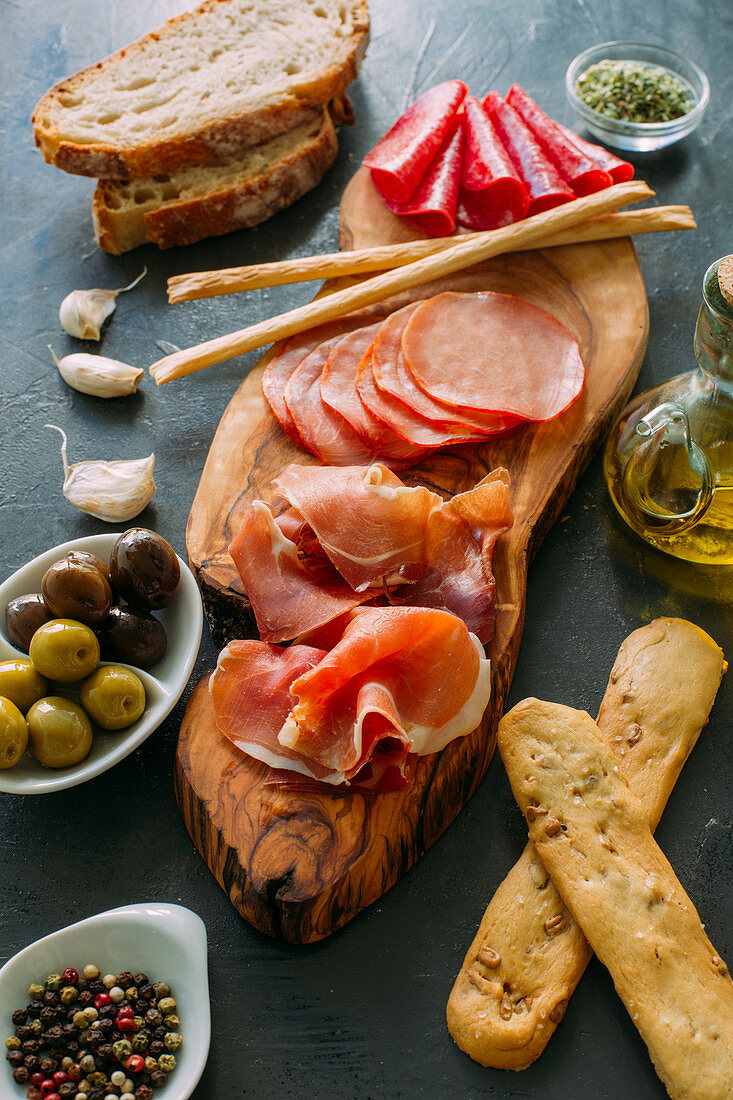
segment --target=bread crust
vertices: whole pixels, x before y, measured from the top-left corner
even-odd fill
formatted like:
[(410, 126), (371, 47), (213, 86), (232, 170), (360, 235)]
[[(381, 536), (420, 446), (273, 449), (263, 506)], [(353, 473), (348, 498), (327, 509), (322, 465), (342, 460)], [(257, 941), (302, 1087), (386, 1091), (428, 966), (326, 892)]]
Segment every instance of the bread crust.
[(369, 41), (369, 17), (367, 0), (352, 0), (357, 12), (352, 28), (350, 52), (341, 65), (335, 64), (321, 71), (316, 78), (300, 83), (295, 91), (284, 90), (271, 102), (249, 110), (246, 114), (233, 114), (198, 127), (183, 123), (179, 131), (162, 140), (151, 136), (137, 144), (81, 143), (65, 140), (51, 117), (62, 95), (73, 95), (92, 76), (113, 67), (123, 58), (145, 50), (150, 43), (157, 42), (169, 27), (185, 25), (203, 11), (212, 10), (229, 0), (207, 0), (196, 9), (182, 14), (104, 59), (57, 83), (38, 102), (32, 116), (35, 140), (46, 161), (69, 173), (101, 178), (128, 179), (141, 178), (189, 165), (203, 164), (232, 154), (314, 119), (324, 105), (341, 96), (357, 75)]
[[(479, 1063), (496, 1068), (522, 1070), (537, 1060), (563, 1017), (568, 1002), (592, 954), (583, 933), (563, 903), (531, 840), (516, 865), (499, 887), (486, 910), (454, 984), (447, 1006), (448, 1029), (460, 1048)], [(598, 729), (629, 785), (641, 796), (655, 826), (682, 767), (707, 720), (725, 667), (722, 651), (706, 633), (683, 619), (661, 618), (635, 631), (623, 642), (613, 667), (598, 718)]]
[(100, 180), (94, 194), (92, 208), (94, 226), (98, 244), (106, 251), (117, 254), (151, 241), (162, 248), (192, 244), (207, 237), (219, 235), (258, 224), (290, 205), (318, 183), (336, 158), (338, 147), (336, 134), (328, 111), (322, 113), (322, 125), (312, 140), (271, 166), (270, 170), (242, 181), (224, 184), (196, 197), (163, 202), (154, 209), (143, 212), (130, 208), (126, 211), (115, 208), (114, 195), (119, 185), (114, 181)]
[(653, 838), (646, 809), (621, 776), (617, 758), (599, 736), (597, 726), (587, 714), (561, 705), (528, 698), (503, 717), (498, 728), (498, 744), (515, 797), (527, 820), (530, 836), (566, 905), (615, 983), (615, 987), (648, 1049), (653, 1063), (672, 1100), (724, 1100), (733, 1094), (733, 983), (726, 965), (706, 935), (695, 908)]

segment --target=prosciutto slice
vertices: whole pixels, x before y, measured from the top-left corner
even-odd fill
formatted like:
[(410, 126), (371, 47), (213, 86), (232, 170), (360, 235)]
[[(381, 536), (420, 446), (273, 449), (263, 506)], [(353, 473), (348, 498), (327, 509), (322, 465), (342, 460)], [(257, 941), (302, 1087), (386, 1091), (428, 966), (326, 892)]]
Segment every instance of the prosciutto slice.
[(529, 196), (512, 163), (495, 129), (477, 97), (467, 97), (464, 103), (465, 116), (466, 144), (457, 217), (460, 224), (475, 230), (489, 230), (507, 225), (526, 217), (529, 205)]
[(456, 408), (440, 402), (420, 388), (405, 363), (402, 351), (402, 340), (407, 325), (421, 303), (414, 303), (390, 315), (378, 330), (372, 353), (371, 366), (375, 382), (380, 388), (399, 400), (421, 416), (437, 425), (445, 433), (452, 433), (458, 442), (468, 441), (502, 432), (518, 424), (517, 418), (503, 417), (493, 412), (470, 411), (459, 406), (460, 412)]
[(576, 195), (559, 173), (517, 111), (495, 92), (490, 92), (483, 101), (483, 105), (496, 129), (527, 191), (529, 199), (528, 215), (531, 216), (572, 200)]
[(467, 92), (466, 84), (457, 80), (450, 80), (432, 87), (417, 99), (367, 155), (363, 162), (370, 170), (375, 187), (383, 199), (395, 202), (407, 202), (417, 189), (431, 162), (444, 144), (455, 126), (456, 114)]
[(319, 343), (293, 372), (284, 390), (284, 402), (296, 426), (304, 447), (323, 462), (335, 465), (367, 464), (373, 462), (377, 456), (372, 448), (364, 443), (346, 420), (321, 400), (320, 385), (321, 374), (330, 353), (341, 336), (335, 336)]
[(402, 463), (415, 459), (424, 453), (424, 447), (409, 444), (372, 413), (365, 405), (357, 389), (356, 383), (360, 362), (370, 350), (381, 321), (343, 336), (332, 348), (320, 377), (320, 391), (323, 402), (349, 423), (365, 445), (382, 455)]
[(303, 359), (323, 341), (343, 334), (365, 324), (364, 318), (345, 317), (311, 329), (289, 338), (270, 360), (265, 368), (262, 379), (263, 393), (274, 415), (283, 429), (298, 446), (303, 447), (304, 445), (294, 421), (285, 403), (283, 394), (288, 381)]
[(464, 294), (448, 292), (423, 302), (409, 320), (401, 339), (405, 360), (418, 385), (436, 399), (461, 409), (490, 410), (534, 421), (545, 421), (560, 415), (580, 394), (584, 380), (584, 366), (577, 343), (568, 330), (548, 313), (519, 298), (498, 293)]
[(490, 696), (490, 665), (478, 640), (470, 635), (462, 620), (440, 610), (403, 607), (364, 609), (349, 622), (340, 641), (318, 664), (306, 670), (289, 685), (296, 702), (278, 737), (280, 744), (349, 779), (362, 766), (365, 754), (371, 755), (377, 742), (384, 738), (400, 741), (419, 756), (441, 750), (452, 739), (466, 735), (479, 725)]
[(464, 152), (464, 132), (463, 119), (459, 116), (455, 121), (453, 133), (447, 140), (445, 146), (438, 151), (413, 195), (405, 202), (383, 199), (388, 208), (427, 235), (435, 237), (450, 235), (455, 229)]
[(615, 184), (629, 181), (634, 176), (634, 168), (632, 164), (621, 159), (600, 145), (590, 143), (562, 124), (556, 123), (561, 132), (600, 169), (608, 173)]
[(335, 570), (323, 553), (304, 553), (300, 546), (300, 535), (304, 525), (302, 518), (283, 517), (279, 525), (275, 520), (271, 507), (263, 501), (255, 500), (251, 504), (229, 551), (241, 578), (255, 618), (260, 636), (265, 642), (281, 642), (330, 622), (370, 598), (370, 594), (357, 594)]
[(601, 169), (575, 144), (564, 135), (556, 123), (545, 114), (534, 101), (516, 84), (511, 87), (506, 100), (521, 116), (562, 176), (570, 185), (576, 196), (584, 196), (611, 186), (612, 180), (608, 172)]

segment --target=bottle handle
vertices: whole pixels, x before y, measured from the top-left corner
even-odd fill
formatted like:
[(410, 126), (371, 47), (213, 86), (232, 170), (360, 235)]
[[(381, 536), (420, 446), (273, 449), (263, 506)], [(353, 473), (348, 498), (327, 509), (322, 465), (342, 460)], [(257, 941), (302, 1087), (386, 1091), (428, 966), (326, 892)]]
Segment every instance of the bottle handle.
[(694, 526), (706, 512), (712, 500), (714, 484), (712, 472), (705, 453), (692, 439), (686, 409), (676, 402), (665, 402), (646, 413), (635, 425), (635, 432), (639, 439), (639, 445), (626, 464), (621, 483), (621, 490), (626, 507), (642, 527), (652, 528), (658, 533), (671, 535), (685, 531)]

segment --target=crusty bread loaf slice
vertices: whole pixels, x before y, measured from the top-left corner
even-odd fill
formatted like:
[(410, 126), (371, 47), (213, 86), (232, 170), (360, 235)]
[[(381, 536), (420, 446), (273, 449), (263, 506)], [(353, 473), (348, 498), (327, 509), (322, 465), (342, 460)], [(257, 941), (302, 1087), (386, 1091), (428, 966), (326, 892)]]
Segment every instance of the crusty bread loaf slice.
[(106, 251), (117, 254), (152, 241), (162, 248), (193, 243), (199, 240), (257, 224), (288, 206), (319, 182), (337, 155), (337, 138), (328, 110), (322, 110), (319, 118), (214, 164), (183, 167), (174, 172), (131, 181), (99, 180), (93, 199), (93, 220), (98, 243)]
[(343, 91), (356, 75), (368, 41), (369, 18), (366, 0), (207, 0), (196, 9), (175, 18), (122, 50), (54, 86), (39, 102), (32, 117), (36, 141), (47, 161), (70, 173), (121, 179), (136, 178), (225, 157), (318, 117), (320, 108)]

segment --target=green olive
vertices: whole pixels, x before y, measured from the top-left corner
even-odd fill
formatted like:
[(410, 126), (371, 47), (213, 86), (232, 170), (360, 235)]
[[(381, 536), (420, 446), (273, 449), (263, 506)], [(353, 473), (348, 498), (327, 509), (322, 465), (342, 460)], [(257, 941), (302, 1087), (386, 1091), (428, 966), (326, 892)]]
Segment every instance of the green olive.
[(82, 705), (93, 721), (103, 728), (110, 730), (124, 729), (133, 724), (143, 713), (146, 703), (145, 689), (139, 677), (123, 666), (111, 665), (98, 668), (80, 687), (80, 697)]
[(67, 682), (79, 680), (89, 676), (99, 663), (100, 651), (99, 643), (94, 632), (87, 626), (71, 619), (55, 619), (40, 627), (32, 637), (30, 647), (30, 657), (36, 669), (43, 675), (56, 681)]
[(28, 725), (21, 712), (13, 701), (5, 697), (0, 697), (0, 771), (16, 765), (22, 757), (26, 750), (29, 738)]
[(36, 702), (29, 710), (27, 718), (32, 753), (40, 763), (52, 768), (62, 768), (78, 763), (88, 755), (92, 745), (92, 727), (89, 717), (78, 704), (59, 696), (48, 696)]
[(24, 715), (34, 702), (46, 694), (48, 687), (47, 681), (35, 668), (31, 660), (18, 658), (0, 663), (0, 695), (12, 701)]

